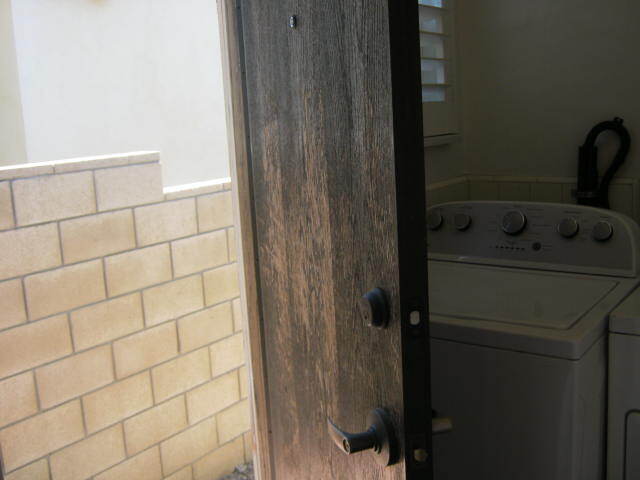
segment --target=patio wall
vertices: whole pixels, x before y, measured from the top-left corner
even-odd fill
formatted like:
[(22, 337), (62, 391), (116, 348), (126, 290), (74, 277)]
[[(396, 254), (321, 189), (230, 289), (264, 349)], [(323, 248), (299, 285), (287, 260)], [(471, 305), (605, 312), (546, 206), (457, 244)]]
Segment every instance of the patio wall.
[(230, 188), (228, 180), (163, 190), (158, 153), (143, 153), (0, 168), (0, 426), (0, 450), (6, 480), (216, 479), (250, 458), (249, 411)]

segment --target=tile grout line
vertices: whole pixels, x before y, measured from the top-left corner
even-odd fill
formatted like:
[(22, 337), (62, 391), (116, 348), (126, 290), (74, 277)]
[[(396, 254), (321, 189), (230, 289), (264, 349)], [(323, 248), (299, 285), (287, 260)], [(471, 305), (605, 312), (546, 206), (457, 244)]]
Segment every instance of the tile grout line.
[[(109, 344), (113, 344), (117, 341), (128, 338), (150, 329), (143, 329), (113, 340), (109, 341), (75, 352), (69, 354), (41, 364), (36, 365), (18, 372), (12, 373), (2, 378), (3, 381), (22, 375), (31, 370), (34, 370), (51, 365), (58, 362), (96, 349), (103, 348)], [(122, 377), (116, 377), (115, 383), (121, 381), (142, 373), (146, 370), (160, 366), (177, 359), (182, 358), (200, 349), (208, 348), (218, 343), (229, 339), (241, 333), (233, 331), (231, 334), (218, 338), (212, 342), (204, 344), (186, 352), (180, 352), (175, 356), (143, 369)], [(216, 379), (238, 367), (233, 367), (211, 378)], [(99, 387), (95, 389), (85, 392), (83, 396), (98, 390), (103, 387)], [(176, 320), (169, 320), (157, 326), (165, 325)], [(46, 411), (56, 407), (55, 406), (45, 410)], [(64, 404), (65, 402), (56, 405), (56, 406)]]
[[(124, 422), (136, 417), (153, 409), (160, 405), (167, 403), (176, 399), (178, 395), (165, 400), (158, 405), (154, 405), (93, 432), (84, 436), (84, 437), (47, 453), (6, 473), (13, 473), (18, 470), (37, 462), (45, 458), (49, 458), (53, 455), (67, 448), (82, 442), (98, 435), (120, 424), (124, 434)], [(186, 427), (136, 453), (131, 455), (126, 451), (126, 459), (110, 467), (111, 468), (154, 447), (158, 447), (163, 443), (215, 417), (220, 413), (224, 412), (237, 405), (241, 401), (238, 401), (212, 414), (203, 417), (192, 425), (187, 424)], [(247, 432), (245, 431), (221, 445), (217, 448), (194, 460), (195, 462), (219, 448), (232, 442)], [(72, 403), (81, 398), (77, 397), (61, 404), (54, 408)], [(179, 394), (186, 397), (186, 393), (190, 392), (203, 385), (201, 384)], [(20, 422), (15, 422), (2, 428), (4, 429)], [(94, 475), (102, 473), (107, 470), (102, 470)], [(84, 424), (84, 414), (83, 416), (83, 426)], [(30, 418), (37, 416), (33, 415)]]
[[(97, 305), (111, 300), (115, 300), (132, 294), (139, 293), (158, 287), (164, 286), (175, 281), (185, 280), (185, 279), (206, 273), (236, 264), (238, 262), (230, 262), (218, 266), (186, 274), (177, 278), (164, 281), (159, 283), (141, 287), (136, 289), (117, 294), (111, 297), (106, 298), (77, 306), (70, 309), (55, 313), (50, 313), (41, 317), (33, 318), (29, 315), (28, 323), (33, 323), (55, 317), (65, 313), (70, 313)], [(204, 309), (212, 307), (239, 297), (239, 295), (235, 295), (229, 299), (224, 299), (211, 304), (205, 304)], [(33, 275), (27, 275), (24, 277), (14, 277), (5, 281), (7, 282), (19, 279), (23, 279), (23, 290), (26, 294), (24, 279)], [(17, 324), (0, 330), (0, 333), (17, 328), (25, 324)], [(60, 268), (54, 268), (41, 273), (50, 273)], [(102, 259), (98, 258), (84, 263), (94, 263)], [(25, 307), (27, 305), (25, 300)]]
[(203, 233), (201, 232), (200, 219), (200, 211), (199, 213), (200, 205), (199, 207), (200, 202), (198, 201), (199, 197), (197, 196), (195, 197), (194, 198), (195, 205), (196, 221), (196, 229), (198, 234)]
[(63, 248), (62, 235), (61, 230), (60, 221), (55, 221), (56, 229), (57, 236), (58, 240), (58, 244), (60, 255), (61, 265), (57, 268), (63, 268), (65, 265), (65, 260)]
[(129, 208), (129, 209), (131, 213), (131, 217), (133, 226), (134, 234), (135, 249), (134, 250), (140, 249), (141, 248), (139, 240), (137, 224), (135, 210), (135, 208), (131, 207), (133, 208)]
[(110, 295), (108, 283), (107, 278), (107, 270), (106, 259), (102, 256), (101, 261), (102, 273), (104, 288), (105, 298), (100, 302), (108, 301), (106, 300), (110, 299)]
[[(16, 209), (15, 195), (13, 187), (13, 182), (12, 180), (8, 181), (11, 202), (12, 208), (12, 213), (14, 225), (13, 230), (14, 229), (18, 228), (17, 214)], [(12, 229), (8, 229), (8, 230), (12, 230)]]
[[(142, 328), (119, 337), (114, 338), (85, 348), (71, 354), (60, 357), (55, 360), (36, 365), (31, 367), (9, 375), (2, 378), (9, 378), (29, 370), (50, 364), (68, 357), (74, 354), (82, 353), (105, 345), (111, 342), (119, 341), (133, 336), (142, 332), (150, 330), (161, 326), (173, 321), (177, 321), (192, 315), (202, 313), (222, 306), (227, 303), (230, 304), (232, 319), (233, 321), (233, 307), (232, 302), (240, 297), (237, 296), (231, 299), (225, 299), (210, 305), (206, 305), (202, 308), (159, 323), (151, 326)], [(66, 315), (70, 317), (71, 314), (86, 307), (94, 306), (114, 300), (141, 293), (140, 291), (132, 292), (110, 299), (103, 300), (86, 306), (56, 314), (10, 327), (0, 332), (0, 335), (4, 333), (41, 322), (53, 319), (62, 315)], [(232, 327), (232, 333), (216, 340), (212, 343), (228, 338), (238, 333)], [(145, 313), (143, 308), (143, 322)], [(140, 294), (141, 302), (143, 297)]]
[(37, 410), (36, 413), (26, 418), (31, 418), (31, 417), (39, 414), (44, 411), (42, 407), (42, 403), (40, 397), (39, 389), (38, 388), (36, 376), (35, 372), (35, 368), (31, 370), (32, 374), (33, 383), (34, 391), (36, 399)]
[[(12, 328), (17, 328), (15, 327), (23, 326), (26, 324), (30, 324), (32, 321), (27, 302), (26, 287), (25, 277), (23, 276), (18, 278), (21, 284), (23, 303), (25, 311), (26, 321), (22, 323), (1, 331), (0, 332), (3, 332)], [(33, 320), (36, 321), (38, 320)]]
[[(224, 190), (203, 194), (193, 193), (180, 198), (170, 199), (155, 200), (139, 203), (135, 203), (104, 209), (97, 209), (92, 212), (79, 214), (21, 225), (16, 224), (15, 228), (3, 230), (22, 230), (27, 228), (41, 226), (58, 221), (63, 221), (76, 220), (88, 217), (117, 212), (122, 210), (160, 206), (169, 203), (187, 200), (191, 198), (196, 199), (199, 197), (221, 195), (229, 190)], [(0, 182), (5, 181), (13, 182), (15, 180), (0, 180)], [(219, 230), (227, 227), (225, 226), (213, 230)], [(209, 230), (205, 229), (198, 233), (203, 233)], [(94, 195), (97, 196), (97, 192), (94, 188)], [(14, 215), (16, 215), (14, 203)], [(69, 172), (72, 173), (81, 173), (79, 172)], [(19, 181), (24, 179), (15, 179)], [(93, 171), (95, 177), (95, 171)]]
[(97, 190), (96, 171), (96, 169), (92, 169), (91, 172), (92, 182), (94, 202), (94, 206), (95, 208), (94, 213), (98, 214), (99, 210), (99, 206)]
[[(107, 388), (130, 379), (136, 376), (148, 373), (150, 384), (152, 388), (152, 397), (153, 402), (152, 406), (139, 411), (134, 414), (124, 418), (119, 421), (108, 425), (87, 435), (89, 437), (110, 427), (121, 421), (127, 420), (177, 398), (180, 395), (185, 395), (211, 382), (218, 380), (227, 375), (241, 368), (245, 364), (234, 366), (204, 381), (190, 387), (185, 390), (173, 394), (157, 403), (153, 385), (152, 370), (187, 356), (194, 353), (198, 350), (210, 349), (216, 342), (229, 339), (232, 335), (209, 344), (205, 345), (189, 352), (182, 354), (123, 377), (114, 379), (114, 381), (87, 391), (75, 397), (68, 399), (44, 409), (40, 409), (35, 413), (2, 426), (0, 430), (12, 427), (39, 415), (47, 413), (77, 400), (79, 401), (83, 398)], [(35, 373), (36, 368), (34, 368), (9, 377), (4, 377), (2, 381), (27, 373), (31, 370)], [(38, 368), (47, 366), (58, 361), (58, 360), (36, 367)], [(67, 359), (74, 355), (70, 355), (59, 360)]]
[[(160, 246), (189, 240), (217, 232), (222, 232), (228, 228), (227, 226), (218, 229), (178, 238), (170, 239), (160, 242), (143, 246), (92, 257), (65, 264), (61, 264), (43, 269), (31, 271), (17, 275), (0, 279), (0, 283), (7, 281), (14, 280), (20, 277), (37, 275), (50, 272), (62, 268), (77, 266), (86, 263), (94, 262), (100, 259), (108, 259), (119, 256), (135, 253), (147, 249), (156, 248)], [(238, 263), (235, 261), (227, 261), (229, 262), (205, 268), (205, 270), (215, 269), (233, 263)], [(7, 233), (10, 231), (2, 231), (0, 235)], [(47, 225), (59, 222), (58, 221), (53, 222), (48, 222)], [(199, 271), (194, 271), (189, 274), (197, 273)]]

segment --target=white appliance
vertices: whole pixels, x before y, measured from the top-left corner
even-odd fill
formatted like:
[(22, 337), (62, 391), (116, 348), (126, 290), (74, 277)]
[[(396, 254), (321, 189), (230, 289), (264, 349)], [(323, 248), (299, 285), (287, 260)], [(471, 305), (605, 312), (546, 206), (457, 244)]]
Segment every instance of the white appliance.
[(435, 206), (428, 210), (429, 278), (432, 361), (432, 405), (438, 415), (453, 418), (454, 431), (434, 438), (435, 480), (602, 480), (605, 466), (607, 338), (608, 314), (638, 286), (640, 230), (634, 221), (618, 213), (574, 205), (498, 202), (457, 202)]
[(609, 380), (607, 480), (640, 480), (640, 288), (630, 295), (610, 316), (609, 355)]

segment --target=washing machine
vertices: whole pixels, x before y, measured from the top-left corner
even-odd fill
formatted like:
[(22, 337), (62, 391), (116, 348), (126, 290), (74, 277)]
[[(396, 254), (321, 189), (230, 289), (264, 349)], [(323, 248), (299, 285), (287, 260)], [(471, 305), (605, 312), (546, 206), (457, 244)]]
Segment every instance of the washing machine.
[(435, 480), (602, 480), (605, 469), (608, 323), (610, 313), (638, 287), (640, 230), (635, 222), (624, 215), (589, 207), (559, 204), (494, 202), (457, 202), (434, 206), (428, 210), (429, 294), (432, 365), (432, 405), (438, 415), (452, 418), (454, 430), (434, 438)]
[(640, 288), (634, 292), (610, 315), (609, 354), (609, 380), (607, 480), (640, 480)]

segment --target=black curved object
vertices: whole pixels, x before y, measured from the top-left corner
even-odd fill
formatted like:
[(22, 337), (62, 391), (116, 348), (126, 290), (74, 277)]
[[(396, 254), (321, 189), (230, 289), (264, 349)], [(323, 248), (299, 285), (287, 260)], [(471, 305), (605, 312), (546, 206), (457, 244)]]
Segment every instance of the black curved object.
[[(579, 149), (578, 181), (576, 195), (578, 204), (609, 209), (609, 186), (615, 174), (624, 162), (629, 152), (631, 140), (629, 132), (623, 125), (624, 120), (617, 117), (610, 121), (600, 122), (588, 134), (584, 144)], [(598, 164), (598, 150), (595, 144), (599, 135), (606, 131), (613, 131), (619, 136), (620, 144), (618, 151), (611, 164), (604, 174), (599, 184)]]
[(399, 454), (399, 447), (393, 423), (389, 414), (385, 409), (377, 408), (370, 412), (367, 421), (369, 426), (366, 431), (359, 433), (349, 433), (337, 427), (331, 419), (327, 419), (328, 431), (332, 440), (339, 449), (346, 454), (350, 455), (364, 451), (369, 450), (373, 451), (376, 462), (382, 466), (387, 466), (395, 464), (398, 460)]

